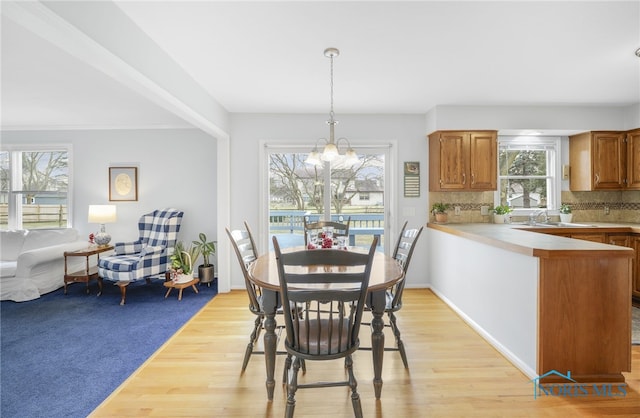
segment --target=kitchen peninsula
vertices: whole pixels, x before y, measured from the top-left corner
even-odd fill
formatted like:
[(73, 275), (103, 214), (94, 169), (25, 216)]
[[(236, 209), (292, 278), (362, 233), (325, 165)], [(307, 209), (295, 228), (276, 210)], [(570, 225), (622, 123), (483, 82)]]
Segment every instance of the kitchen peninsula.
[[(430, 254), (430, 280), (433, 291), (459, 314), (463, 319), (528, 376), (533, 379), (552, 371), (565, 375), (570, 372), (571, 378), (579, 382), (624, 382), (623, 372), (631, 370), (631, 286), (633, 249), (529, 231), (523, 226), (486, 224), (429, 224), (427, 237)], [(540, 380), (541, 383), (564, 382), (562, 377), (552, 373)]]

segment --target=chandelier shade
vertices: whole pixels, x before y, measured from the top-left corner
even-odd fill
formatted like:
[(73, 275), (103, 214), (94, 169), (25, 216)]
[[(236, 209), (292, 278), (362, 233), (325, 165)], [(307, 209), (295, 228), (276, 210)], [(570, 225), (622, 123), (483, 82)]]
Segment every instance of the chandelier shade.
[[(329, 139), (323, 138), (316, 141), (316, 145), (310, 153), (304, 163), (315, 165), (323, 165), (323, 162), (330, 162), (334, 161), (340, 157), (343, 157), (343, 164), (349, 167), (359, 162), (359, 158), (351, 146), (347, 138), (342, 137), (335, 140), (335, 125), (339, 122), (334, 119), (333, 98), (333, 89), (334, 85), (333, 78), (333, 59), (340, 54), (338, 48), (325, 48), (324, 55), (329, 58), (331, 63), (330, 68), (330, 105), (329, 119), (327, 123), (329, 126)], [(346, 142), (346, 149), (344, 153), (341, 153), (339, 147), (340, 142)], [(325, 143), (322, 153), (318, 152), (318, 145), (320, 141), (324, 141)]]

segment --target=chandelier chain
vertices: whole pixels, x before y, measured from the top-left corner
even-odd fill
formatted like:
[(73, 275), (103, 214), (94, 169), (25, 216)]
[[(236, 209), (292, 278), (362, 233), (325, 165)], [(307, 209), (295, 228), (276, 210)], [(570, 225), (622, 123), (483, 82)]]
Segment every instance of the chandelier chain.
[(334, 57), (332, 54), (330, 57), (330, 118), (332, 122), (334, 118), (334, 86), (333, 65), (333, 61)]

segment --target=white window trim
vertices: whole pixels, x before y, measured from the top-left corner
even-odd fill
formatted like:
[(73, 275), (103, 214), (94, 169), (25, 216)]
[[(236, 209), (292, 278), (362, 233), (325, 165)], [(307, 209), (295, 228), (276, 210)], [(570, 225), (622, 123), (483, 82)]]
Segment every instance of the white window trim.
[[(561, 174), (561, 138), (556, 136), (549, 137), (537, 136), (498, 136), (498, 151), (496, 157), (498, 160), (498, 173), (500, 173), (499, 160), (500, 148), (506, 144), (512, 145), (525, 144), (531, 144), (533, 149), (542, 146), (553, 149), (554, 155), (554, 159), (553, 164), (548, 164), (548, 169), (553, 180), (553, 193), (547, 195), (547, 211), (554, 214), (558, 212), (561, 202), (561, 187), (562, 183)], [(504, 176), (498, 175), (498, 180), (496, 192), (494, 194), (494, 206), (500, 205), (500, 184)], [(512, 214), (516, 216), (527, 216), (535, 208), (514, 208)]]
[[(1, 144), (0, 151), (10, 152), (22, 151), (26, 152), (37, 151), (59, 151), (63, 150), (67, 152), (68, 156), (68, 176), (67, 207), (67, 228), (73, 228), (73, 209), (74, 205), (73, 194), (73, 145), (69, 143), (64, 143), (60, 144)], [(13, 180), (14, 176), (12, 164), (11, 183), (9, 191), (9, 199), (8, 222), (7, 227), (9, 230), (23, 227), (18, 220), (18, 213), (14, 199)]]

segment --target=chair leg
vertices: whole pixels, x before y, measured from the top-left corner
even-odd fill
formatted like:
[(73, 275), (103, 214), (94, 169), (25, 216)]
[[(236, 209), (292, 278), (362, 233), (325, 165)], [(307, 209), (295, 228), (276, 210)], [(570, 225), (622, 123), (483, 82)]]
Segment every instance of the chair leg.
[(285, 362), (283, 374), (283, 383), (285, 386), (288, 382), (287, 378), (289, 370), (291, 369), (292, 362), (292, 358), (291, 354), (287, 354), (287, 359), (286, 357)]
[(361, 404), (360, 397), (357, 391), (357, 382), (354, 375), (353, 370), (353, 361), (350, 355), (345, 358), (345, 363), (347, 368), (349, 379), (349, 385), (352, 392), (351, 396), (354, 412), (354, 416), (358, 418), (362, 418), (363, 414)]
[(408, 362), (405, 350), (403, 341), (401, 339), (401, 334), (396, 322), (397, 320), (395, 315), (393, 312), (389, 312), (390, 324), (394, 334), (396, 340), (396, 344), (401, 356), (405, 369), (408, 369)]
[(125, 305), (126, 299), (126, 288), (129, 283), (130, 282), (117, 282), (118, 285), (120, 289), (121, 294), (121, 298), (120, 305)]
[(285, 418), (293, 418), (295, 406), (295, 394), (298, 388), (297, 383), (297, 376), (299, 371), (300, 365), (300, 361), (297, 357), (293, 357), (293, 365), (292, 369), (288, 372), (287, 387), (287, 401), (285, 414)]
[(244, 372), (248, 364), (250, 357), (251, 356), (261, 328), (262, 326), (263, 316), (257, 316), (254, 324), (254, 328), (250, 336), (250, 340), (246, 348), (242, 368), (242, 372)]

